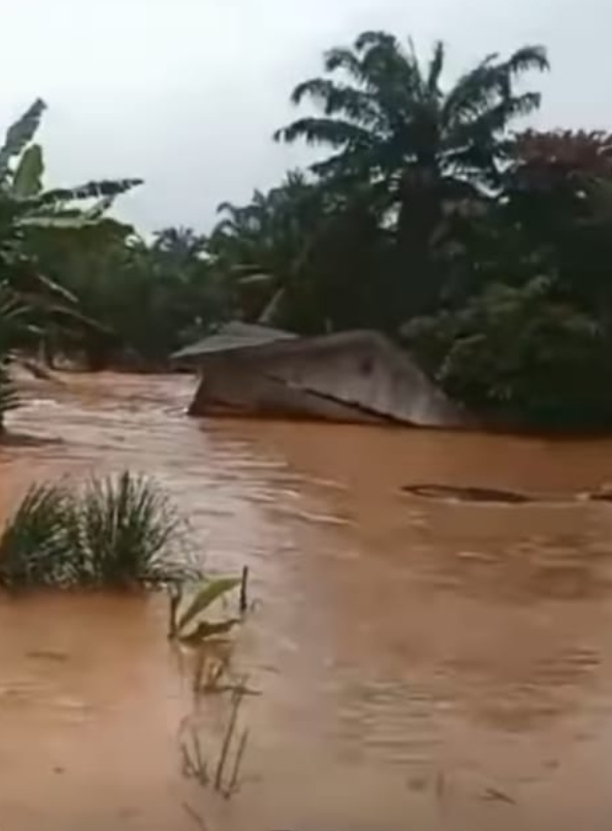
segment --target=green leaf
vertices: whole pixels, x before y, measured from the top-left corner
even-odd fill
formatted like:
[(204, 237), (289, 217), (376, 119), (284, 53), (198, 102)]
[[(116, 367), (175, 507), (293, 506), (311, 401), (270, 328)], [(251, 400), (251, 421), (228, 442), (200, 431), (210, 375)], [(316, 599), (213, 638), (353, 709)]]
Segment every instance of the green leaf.
[(188, 607), (179, 618), (178, 623), (178, 628), (179, 632), (184, 630), (196, 617), (210, 606), (218, 599), (238, 587), (241, 582), (240, 578), (220, 578), (206, 583), (195, 596)]
[(126, 179), (91, 181), (79, 186), (71, 188), (58, 188), (43, 192), (32, 200), (32, 205), (34, 209), (44, 206), (54, 206), (64, 204), (68, 202), (79, 201), (89, 199), (99, 199), (121, 195), (142, 184), (144, 180), (136, 178)]
[(96, 201), (94, 205), (85, 212), (85, 216), (90, 220), (98, 220), (102, 219), (104, 215), (112, 206), (115, 199), (115, 195), (107, 195)]
[(46, 108), (45, 102), (41, 99), (37, 99), (18, 121), (12, 124), (7, 131), (4, 145), (0, 150), (0, 182), (5, 180), (12, 159), (20, 155), (33, 138), (38, 128), (43, 113)]
[[(32, 270), (27, 276), (27, 280), (22, 280), (17, 283), (13, 297), (14, 302), (21, 302), (22, 308), (25, 301), (29, 301), (29, 306), (46, 305), (49, 297), (58, 298), (71, 304), (77, 304), (77, 298), (73, 293), (55, 281), (38, 271)], [(0, 314), (2, 311), (2, 292), (0, 287)], [(23, 307), (20, 314), (25, 313)]]
[(225, 634), (229, 632), (237, 625), (241, 623), (240, 618), (233, 618), (218, 622), (201, 621), (192, 634), (179, 636), (179, 640), (189, 643), (194, 644), (212, 637)]
[(88, 219), (85, 215), (73, 216), (64, 215), (56, 216), (51, 215), (45, 216), (40, 215), (38, 216), (25, 216), (15, 222), (19, 227), (58, 231), (67, 231), (80, 230), (91, 227), (97, 224), (98, 220), (94, 220)]
[(42, 177), (44, 170), (44, 166), (42, 149), (39, 144), (32, 144), (23, 154), (14, 175), (12, 186), (13, 195), (19, 198), (25, 198), (34, 196), (40, 192), (42, 188)]

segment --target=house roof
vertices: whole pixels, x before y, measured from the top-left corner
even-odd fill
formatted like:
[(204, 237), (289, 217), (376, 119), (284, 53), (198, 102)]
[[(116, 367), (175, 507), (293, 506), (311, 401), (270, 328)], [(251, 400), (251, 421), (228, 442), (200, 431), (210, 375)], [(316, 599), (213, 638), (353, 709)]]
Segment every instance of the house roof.
[[(178, 354), (195, 365), (200, 362), (205, 376), (203, 398), (223, 412), (224, 403), (228, 412), (244, 412), (256, 414), (268, 406), (279, 415), (323, 412), (326, 404), (350, 409), (359, 421), (375, 418), (409, 424), (440, 425), (465, 422), (465, 415), (424, 374), (408, 354), (381, 333), (369, 330), (353, 330), (308, 337), (302, 337), (260, 326), (251, 327), (241, 324), (224, 328), (215, 335)], [(245, 374), (265, 380), (263, 399), (259, 400), (258, 384), (244, 385)], [(265, 391), (268, 382), (276, 389), (267, 403)], [(224, 361), (236, 357), (236, 373), (228, 372), (230, 365)], [(288, 406), (282, 395), (276, 399), (279, 390), (284, 390), (291, 402)], [(201, 414), (205, 414), (206, 406), (202, 403)], [(191, 412), (198, 412), (195, 401)], [(234, 401), (235, 390), (240, 393)]]
[(229, 352), (266, 345), (278, 341), (296, 339), (296, 334), (264, 326), (235, 321), (224, 325), (212, 335), (176, 352), (171, 356), (172, 360), (194, 359), (214, 353)]

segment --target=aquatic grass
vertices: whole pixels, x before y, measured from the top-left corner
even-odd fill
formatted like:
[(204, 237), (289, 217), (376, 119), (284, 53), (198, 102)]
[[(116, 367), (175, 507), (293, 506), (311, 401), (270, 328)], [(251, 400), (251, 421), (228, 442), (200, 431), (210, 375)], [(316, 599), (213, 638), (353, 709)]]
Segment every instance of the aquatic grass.
[(73, 510), (71, 496), (66, 489), (59, 485), (43, 485), (35, 485), (29, 490), (14, 515), (5, 526), (0, 537), (0, 583), (9, 587), (35, 585), (39, 586), (64, 585), (73, 581), (78, 575), (74, 556), (69, 547), (69, 540), (66, 533)]
[(168, 637), (189, 646), (196, 646), (209, 639), (218, 638), (229, 633), (232, 629), (242, 623), (244, 616), (228, 617), (215, 621), (200, 618), (219, 601), (225, 601), (228, 595), (242, 584), (241, 578), (227, 577), (217, 577), (193, 582), (187, 595), (186, 607), (180, 612), (185, 596), (185, 581), (170, 584)]
[(232, 688), (229, 716), (223, 731), (221, 743), (213, 769), (213, 760), (206, 757), (203, 751), (203, 744), (197, 731), (197, 727), (188, 719), (183, 722), (180, 732), (188, 731), (184, 738), (179, 734), (182, 773), (185, 778), (196, 780), (203, 789), (211, 785), (214, 792), (229, 800), (241, 789), (240, 773), (249, 737), (249, 730), (246, 728), (237, 733), (242, 704), (249, 691), (247, 686), (248, 676), (244, 675), (239, 684)]
[(37, 485), (30, 489), (21, 504), (0, 535), (0, 584), (6, 587), (69, 586), (107, 587), (156, 586), (192, 579), (198, 572), (185, 564), (183, 523), (172, 505), (152, 481), (126, 471), (118, 476), (92, 480), (79, 490), (70, 489), (63, 484)]
[(94, 479), (85, 488), (76, 503), (73, 522), (75, 547), (80, 553), (89, 583), (103, 585), (128, 585), (138, 583), (156, 584), (184, 579), (188, 576), (187, 567), (178, 565), (184, 526), (176, 511), (164, 494), (149, 480), (126, 471), (116, 478)]

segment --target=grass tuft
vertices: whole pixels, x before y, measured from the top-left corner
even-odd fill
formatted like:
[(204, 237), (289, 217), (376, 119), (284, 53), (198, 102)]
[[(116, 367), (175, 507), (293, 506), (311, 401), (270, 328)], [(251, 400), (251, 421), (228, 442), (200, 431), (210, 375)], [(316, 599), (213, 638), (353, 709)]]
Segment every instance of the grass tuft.
[(30, 490), (0, 536), (0, 584), (6, 587), (69, 586), (116, 587), (120, 588), (140, 585), (153, 586), (187, 579), (194, 576), (194, 570), (182, 565), (183, 525), (171, 504), (151, 481), (126, 471), (118, 476), (93, 480), (80, 491), (71, 490), (62, 485), (37, 485)]
[(68, 492), (59, 485), (36, 485), (29, 490), (15, 514), (5, 527), (0, 538), (0, 582), (7, 586), (34, 585), (64, 585), (73, 579), (75, 567), (75, 558), (68, 555), (66, 530), (72, 507)]
[(181, 577), (180, 570), (171, 561), (182, 535), (182, 524), (177, 514), (164, 495), (149, 481), (126, 471), (118, 477), (91, 481), (84, 491), (76, 507), (75, 525), (78, 530), (78, 546), (92, 582), (98, 584), (128, 585), (132, 583), (146, 583), (157, 584)]

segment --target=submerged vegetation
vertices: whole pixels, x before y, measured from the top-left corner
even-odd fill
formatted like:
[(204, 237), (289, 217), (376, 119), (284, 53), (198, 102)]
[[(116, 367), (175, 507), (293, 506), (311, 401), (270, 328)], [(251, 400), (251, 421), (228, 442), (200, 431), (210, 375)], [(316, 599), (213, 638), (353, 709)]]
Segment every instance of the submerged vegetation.
[(6, 588), (55, 587), (112, 587), (155, 586), (194, 578), (198, 573), (186, 565), (182, 524), (173, 507), (153, 483), (127, 471), (116, 477), (92, 480), (81, 489), (71, 489), (63, 484), (36, 485), (29, 491), (0, 534), (0, 584)]
[[(28, 491), (15, 512), (0, 531), (0, 586), (9, 590), (39, 588), (91, 588), (100, 589), (167, 588), (169, 595), (169, 617), (168, 636), (171, 641), (194, 648), (228, 634), (245, 619), (246, 568), (242, 577), (204, 577), (199, 566), (192, 565), (184, 524), (173, 505), (152, 481), (126, 471), (116, 476), (92, 479), (80, 488), (71, 488), (64, 483), (35, 485)], [(241, 591), (236, 603), (236, 615), (207, 618), (211, 610), (225, 602), (240, 587)], [(197, 685), (201, 683), (205, 667), (201, 664), (197, 673)]]
[(43, 189), (43, 154), (33, 139), (45, 105), (38, 100), (9, 131), (0, 154), (0, 417), (16, 401), (8, 376), (8, 364), (19, 351), (42, 350), (50, 363), (61, 354), (94, 370), (108, 366), (144, 369), (165, 367), (169, 353), (231, 318), (264, 322), (302, 333), (320, 333), (360, 327), (380, 330), (408, 348), (426, 372), (454, 398), (494, 420), (547, 427), (596, 428), (612, 426), (612, 232), (612, 135), (606, 132), (525, 130), (521, 120), (538, 110), (542, 99), (528, 81), (550, 68), (544, 47), (530, 44), (505, 57), (490, 55), (456, 78), (447, 77), (445, 44), (437, 43), (424, 61), (411, 46), (388, 32), (363, 32), (351, 45), (331, 49), (324, 56), (324, 74), (297, 85), (291, 99), (298, 106), (307, 101), (314, 109), (276, 132), (278, 142), (304, 141), (318, 149), (309, 169), (292, 171), (276, 187), (256, 191), (246, 204), (222, 203), (218, 225), (205, 233), (186, 228), (165, 228), (148, 241), (109, 216), (114, 198), (140, 183), (137, 179), (98, 182), (71, 189)]
[[(169, 609), (169, 626), (168, 635), (170, 639), (175, 639), (187, 644), (193, 643), (197, 644), (206, 639), (227, 634), (241, 622), (241, 617), (233, 617), (218, 621), (201, 620), (201, 616), (217, 601), (223, 599), (241, 585), (241, 578), (221, 577), (216, 579), (197, 584), (189, 593), (185, 591), (186, 587), (185, 583), (175, 583), (171, 589)], [(187, 602), (183, 603), (185, 593), (188, 595)]]

